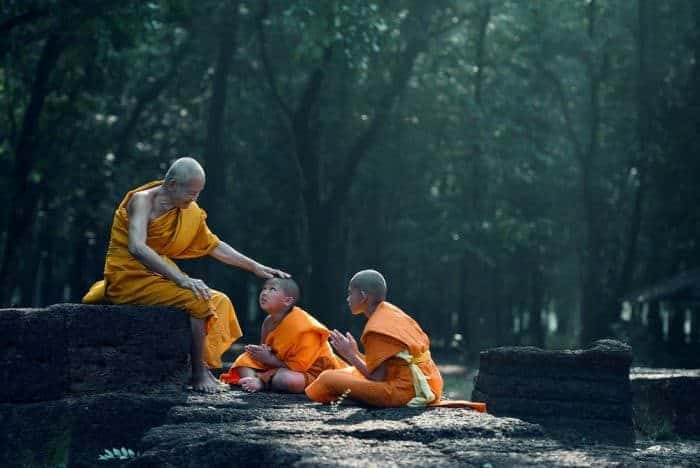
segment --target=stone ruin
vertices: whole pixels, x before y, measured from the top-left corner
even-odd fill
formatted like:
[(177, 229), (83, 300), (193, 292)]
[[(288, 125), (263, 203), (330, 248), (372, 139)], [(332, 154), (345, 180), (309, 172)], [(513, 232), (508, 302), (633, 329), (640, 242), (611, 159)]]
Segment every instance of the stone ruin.
[(479, 370), (472, 395), (473, 400), (486, 402), (489, 413), (498, 416), (507, 416), (541, 424), (553, 433), (565, 437), (585, 438), (595, 441), (628, 444), (634, 443), (635, 437), (633, 424), (632, 395), (629, 376), (632, 354), (630, 346), (614, 340), (599, 340), (588, 349), (551, 351), (532, 347), (502, 347), (481, 352)]
[[(564, 352), (560, 355), (592, 363), (573, 369), (559, 362), (556, 352), (542, 359), (541, 350), (493, 350), (485, 352), (474, 398), (488, 401), (490, 415), (463, 409), (365, 408), (346, 401), (336, 408), (309, 402), (303, 395), (247, 394), (236, 389), (216, 395), (203, 395), (182, 391), (187, 374), (190, 331), (186, 314), (171, 308), (62, 304), (42, 309), (0, 309), (0, 370), (4, 386), (0, 386), (0, 463), (4, 467), (164, 467), (226, 467), (238, 465), (301, 466), (588, 466), (636, 466), (640, 464), (691, 466), (700, 465), (700, 442), (638, 442), (632, 447), (594, 443), (575, 432), (568, 442), (549, 430), (548, 422), (585, 421), (611, 425), (625, 443), (629, 441), (629, 407), (606, 398), (608, 387), (629, 398), (629, 387), (612, 377), (595, 382), (602, 375), (586, 371), (614, 368), (627, 362), (628, 351), (610, 343), (597, 344), (593, 350)], [(131, 448), (138, 456), (125, 460), (97, 461), (106, 448)], [(604, 350), (613, 350), (613, 361)], [(545, 385), (547, 379), (560, 385)], [(513, 399), (511, 392), (525, 397)], [(499, 415), (519, 415), (522, 419)], [(559, 374), (546, 374), (558, 368)]]

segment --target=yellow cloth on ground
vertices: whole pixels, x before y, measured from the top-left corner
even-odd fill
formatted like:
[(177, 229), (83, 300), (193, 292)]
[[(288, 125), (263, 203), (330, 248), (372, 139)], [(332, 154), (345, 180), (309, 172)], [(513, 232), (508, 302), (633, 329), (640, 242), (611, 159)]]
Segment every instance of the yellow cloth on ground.
[[(226, 295), (212, 289), (212, 300), (197, 299), (192, 290), (181, 288), (173, 282), (150, 270), (131, 255), (128, 249), (128, 235), (129, 221), (126, 207), (134, 193), (161, 185), (163, 181), (153, 181), (128, 192), (115, 212), (104, 270), (104, 280), (96, 282), (83, 298), (83, 303), (99, 303), (155, 305), (170, 306), (182, 309), (193, 317), (207, 320), (207, 333), (204, 352), (205, 361), (209, 367), (221, 367), (221, 356), (242, 333), (232, 303)], [(172, 266), (178, 268), (172, 259), (189, 259), (208, 255), (219, 243), (218, 237), (211, 232), (206, 223), (206, 212), (193, 202), (185, 209), (174, 208), (149, 222), (146, 244)]]

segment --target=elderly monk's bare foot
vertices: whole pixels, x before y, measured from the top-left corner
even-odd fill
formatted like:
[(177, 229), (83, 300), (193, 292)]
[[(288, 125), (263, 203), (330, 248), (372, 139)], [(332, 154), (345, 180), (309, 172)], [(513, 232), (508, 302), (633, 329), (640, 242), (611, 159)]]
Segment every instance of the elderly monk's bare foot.
[(253, 393), (257, 392), (263, 389), (264, 386), (262, 380), (257, 377), (245, 377), (240, 379), (239, 384), (243, 389), (248, 392)]
[(209, 377), (211, 382), (216, 385), (217, 389), (216, 392), (223, 392), (227, 391), (231, 389), (230, 385), (226, 383), (220, 381), (210, 373), (209, 372)]
[(191, 381), (191, 388), (193, 391), (210, 394), (220, 392), (221, 388), (218, 384), (210, 379), (206, 372), (199, 374), (193, 375)]
[(230, 389), (230, 385), (221, 381), (214, 376), (210, 369), (207, 369), (208, 379), (217, 384), (221, 389), (221, 390), (225, 390)]

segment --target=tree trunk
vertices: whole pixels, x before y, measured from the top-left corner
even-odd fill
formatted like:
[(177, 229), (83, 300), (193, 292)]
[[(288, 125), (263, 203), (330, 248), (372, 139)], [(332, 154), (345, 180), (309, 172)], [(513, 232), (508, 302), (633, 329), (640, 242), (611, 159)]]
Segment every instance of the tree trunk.
[(2, 261), (0, 265), (0, 305), (9, 303), (16, 281), (14, 273), (22, 258), (20, 251), (21, 241), (33, 223), (37, 198), (36, 183), (31, 180), (31, 172), (34, 167), (36, 156), (35, 151), (40, 119), (45, 100), (50, 91), (49, 79), (60, 57), (67, 47), (67, 43), (60, 31), (54, 31), (49, 36), (44, 45), (35, 74), (30, 100), (24, 114), (22, 127), (15, 151), (15, 161), (13, 171), (15, 185), (11, 197), (10, 206), (14, 207), (10, 212)]
[(648, 303), (647, 314), (647, 324), (653, 346), (656, 346), (663, 341), (663, 326), (660, 311), (660, 305), (658, 301), (653, 301)]
[(208, 115), (206, 142), (202, 158), (206, 169), (207, 177), (206, 189), (202, 194), (202, 204), (208, 210), (213, 226), (219, 226), (224, 224), (226, 218), (223, 213), (223, 209), (227, 195), (225, 178), (228, 165), (224, 155), (224, 146), (223, 137), (229, 75), (235, 49), (238, 24), (237, 17), (238, 8), (237, 1), (231, 1), (222, 12), (222, 20), (218, 29), (218, 48)]
[(651, 130), (650, 119), (650, 93), (648, 62), (647, 56), (649, 32), (649, 0), (638, 0), (638, 36), (637, 40), (638, 58), (637, 93), (637, 130), (638, 152), (634, 165), (638, 172), (638, 183), (634, 190), (633, 204), (627, 232), (625, 238), (621, 269), (613, 299), (613, 307), (619, 307), (619, 300), (628, 290), (636, 262), (638, 242), (642, 223), (644, 198), (648, 175), (649, 159), (647, 152)]
[[(582, 331), (581, 338), (584, 346), (594, 340), (606, 337), (609, 333), (609, 318), (606, 314), (606, 304), (601, 276), (603, 258), (599, 255), (602, 244), (602, 225), (593, 185), (594, 177), (594, 162), (597, 157), (599, 144), (598, 137), (601, 122), (600, 111), (600, 89), (602, 82), (602, 70), (597, 69), (594, 53), (592, 51), (587, 60), (587, 72), (589, 84), (589, 105), (588, 144), (585, 152), (579, 155), (579, 166), (581, 173), (582, 196), (584, 217), (585, 233), (583, 252), (581, 294)], [(595, 38), (596, 10), (596, 0), (591, 0), (587, 6), (588, 36), (592, 48)]]
[(542, 319), (542, 311), (544, 303), (544, 280), (541, 267), (538, 261), (535, 261), (532, 266), (530, 281), (530, 302), (529, 306), (531, 326), (532, 344), (537, 347), (544, 348), (545, 342), (545, 325)]
[[(213, 231), (225, 241), (230, 235), (230, 221), (225, 214), (226, 199), (229, 195), (226, 182), (229, 162), (226, 158), (223, 139), (225, 120), (225, 112), (228, 94), (228, 82), (235, 49), (238, 27), (238, 1), (230, 0), (220, 11), (221, 20), (217, 28), (218, 44), (208, 115), (206, 141), (202, 158), (207, 178), (206, 187), (201, 196), (201, 204), (208, 214), (208, 223)], [(198, 263), (202, 270), (201, 274), (209, 280), (217, 279), (221, 282), (230, 282), (232, 270), (219, 262), (206, 261)]]

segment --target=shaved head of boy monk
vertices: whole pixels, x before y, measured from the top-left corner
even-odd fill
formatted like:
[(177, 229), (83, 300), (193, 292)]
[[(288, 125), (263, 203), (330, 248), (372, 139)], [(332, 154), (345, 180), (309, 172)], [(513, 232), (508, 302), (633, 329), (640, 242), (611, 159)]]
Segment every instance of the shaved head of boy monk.
[(268, 313), (261, 326), (261, 345), (247, 345), (243, 354), (236, 359), (229, 372), (220, 376), (221, 382), (239, 384), (245, 391), (254, 392), (262, 390), (269, 390), (292, 393), (303, 393), (305, 388), (324, 370), (348, 366), (335, 356), (328, 342), (329, 330), (308, 313), (296, 305), (300, 296), (299, 285), (292, 278), (274, 278), (266, 281), (259, 295), (260, 307)]
[[(347, 302), (352, 314), (362, 314), (368, 319), (361, 338), (365, 353), (361, 354), (354, 338), (348, 333), (343, 334), (336, 330), (331, 333), (330, 342), (339, 354), (354, 367), (325, 371), (305, 390), (309, 398), (317, 402), (330, 403), (344, 394), (350, 399), (376, 407), (425, 406), (437, 406), (441, 404), (443, 381), (439, 371), (429, 352), (430, 341), (418, 323), (396, 306), (386, 301), (387, 285), (385, 278), (376, 270), (364, 270), (355, 274), (349, 282)], [(484, 403), (461, 402), (449, 402), (449, 406), (464, 406), (485, 412)]]
[(127, 193), (115, 212), (104, 270), (104, 280), (96, 282), (82, 300), (86, 303), (98, 303), (160, 305), (183, 309), (189, 314), (192, 334), (191, 360), (192, 366), (192, 388), (196, 391), (210, 393), (222, 390), (218, 380), (211, 373), (207, 367), (221, 367), (221, 355), (242, 334), (231, 302), (225, 294), (212, 289), (201, 279), (191, 277), (178, 268), (173, 259), (187, 259), (209, 255), (222, 262), (251, 272), (262, 278), (290, 275), (261, 264), (243, 255), (221, 240), (209, 230), (206, 222), (207, 214), (195, 203), (205, 186), (205, 171), (194, 158), (184, 157), (173, 162), (162, 180), (150, 182)]

